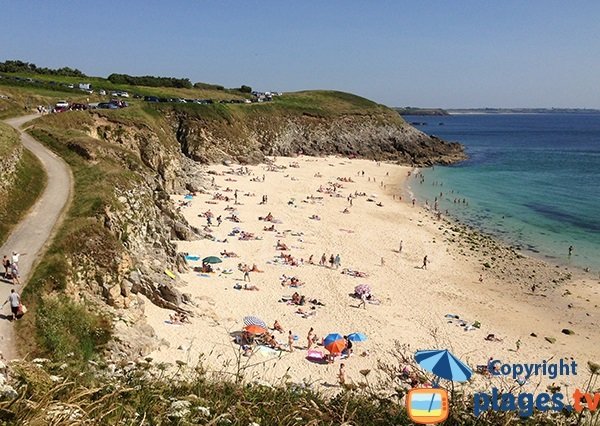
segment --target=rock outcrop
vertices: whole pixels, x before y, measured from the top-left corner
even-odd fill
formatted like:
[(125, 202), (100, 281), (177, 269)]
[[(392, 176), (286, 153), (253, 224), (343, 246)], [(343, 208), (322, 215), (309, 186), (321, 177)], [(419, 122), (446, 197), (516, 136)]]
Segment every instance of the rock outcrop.
[(403, 164), (416, 165), (449, 164), (466, 159), (462, 146), (457, 143), (448, 143), (434, 136), (430, 136), (403, 122), (400, 117), (343, 115), (335, 118), (312, 117), (308, 115), (294, 116), (251, 116), (240, 120), (225, 122), (213, 118), (207, 119), (199, 115), (179, 112), (171, 115), (171, 121), (183, 153), (196, 161), (207, 163), (229, 159), (243, 163), (256, 163), (264, 160), (264, 156), (271, 155), (291, 156), (301, 154), (318, 156), (336, 154), (374, 159), (395, 161)]

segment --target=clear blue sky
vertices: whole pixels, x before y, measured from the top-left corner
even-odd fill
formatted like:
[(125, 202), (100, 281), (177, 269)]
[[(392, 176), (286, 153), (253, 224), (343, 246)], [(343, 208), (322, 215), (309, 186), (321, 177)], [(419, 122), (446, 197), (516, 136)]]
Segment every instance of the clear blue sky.
[(247, 84), (257, 89), (286, 91), (327, 88), (353, 92), (391, 106), (490, 107), (583, 107), (600, 108), (600, 1), (503, 0), (499, 1), (369, 1), (270, 1), (266, 0), (212, 1), (164, 1), (147, 0), (62, 2), (58, 1), (3, 0), (0, 4), (0, 60), (19, 59), (50, 67), (73, 66), (90, 75), (106, 76), (112, 72), (180, 77), (232, 87)]

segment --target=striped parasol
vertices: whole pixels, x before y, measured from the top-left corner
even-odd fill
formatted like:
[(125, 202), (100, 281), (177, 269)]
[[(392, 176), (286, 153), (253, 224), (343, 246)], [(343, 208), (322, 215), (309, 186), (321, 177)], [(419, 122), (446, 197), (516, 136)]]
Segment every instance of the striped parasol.
[(268, 328), (265, 322), (261, 319), (255, 316), (247, 316), (243, 318), (243, 322), (245, 326), (254, 325), (256, 325), (265, 329), (267, 329)]
[(357, 286), (356, 286), (354, 290), (356, 295), (360, 295), (365, 294), (369, 295), (371, 293), (371, 289), (369, 285), (367, 284), (361, 284)]

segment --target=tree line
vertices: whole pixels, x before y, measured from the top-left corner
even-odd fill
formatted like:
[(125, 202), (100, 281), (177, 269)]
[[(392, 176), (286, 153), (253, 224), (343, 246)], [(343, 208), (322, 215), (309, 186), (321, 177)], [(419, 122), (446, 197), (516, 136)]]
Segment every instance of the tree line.
[(39, 67), (35, 64), (17, 60), (8, 60), (4, 62), (0, 62), (0, 72), (11, 73), (30, 73), (51, 75), (81, 77), (87, 77), (84, 73), (77, 69), (66, 67), (55, 69), (44, 67)]
[(162, 87), (185, 88), (193, 88), (192, 84), (189, 79), (185, 78), (160, 77), (152, 76), (133, 76), (125, 74), (118, 74), (114, 73), (108, 76), (109, 81), (115, 84), (123, 84), (135, 86)]

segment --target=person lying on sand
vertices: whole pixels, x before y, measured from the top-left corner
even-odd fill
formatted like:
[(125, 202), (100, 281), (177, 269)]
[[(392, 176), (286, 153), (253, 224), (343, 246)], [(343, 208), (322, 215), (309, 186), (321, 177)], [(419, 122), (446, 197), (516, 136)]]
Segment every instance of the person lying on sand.
[(269, 227), (266, 227), (266, 226), (262, 229), (265, 231), (277, 232), (277, 231), (274, 224)]
[(253, 264), (251, 270), (250, 268), (250, 272), (257, 272), (261, 273), (265, 271), (263, 271), (258, 269), (257, 265), (255, 264)]
[(244, 290), (253, 291), (259, 291), (259, 289), (256, 285), (252, 285), (244, 284), (243, 288)]
[(273, 349), (281, 350), (282, 349), (281, 345), (277, 342), (274, 335), (272, 335), (266, 334), (263, 339), (264, 339), (265, 344)]
[(273, 326), (273, 329), (283, 334), (284, 330), (282, 326), (277, 319), (275, 322)]
[(495, 334), (488, 334), (484, 339), (487, 341), (498, 342), (502, 342), (503, 340), (499, 338), (496, 337)]
[(283, 243), (279, 240), (277, 240), (276, 247), (277, 250), (289, 250), (289, 249), (285, 243)]
[(347, 206), (342, 212), (342, 213), (347, 214), (351, 213), (350, 212), (349, 208)]
[(221, 252), (220, 251), (220, 255), (228, 258), (235, 258), (239, 256), (234, 252), (229, 252), (225, 250)]

